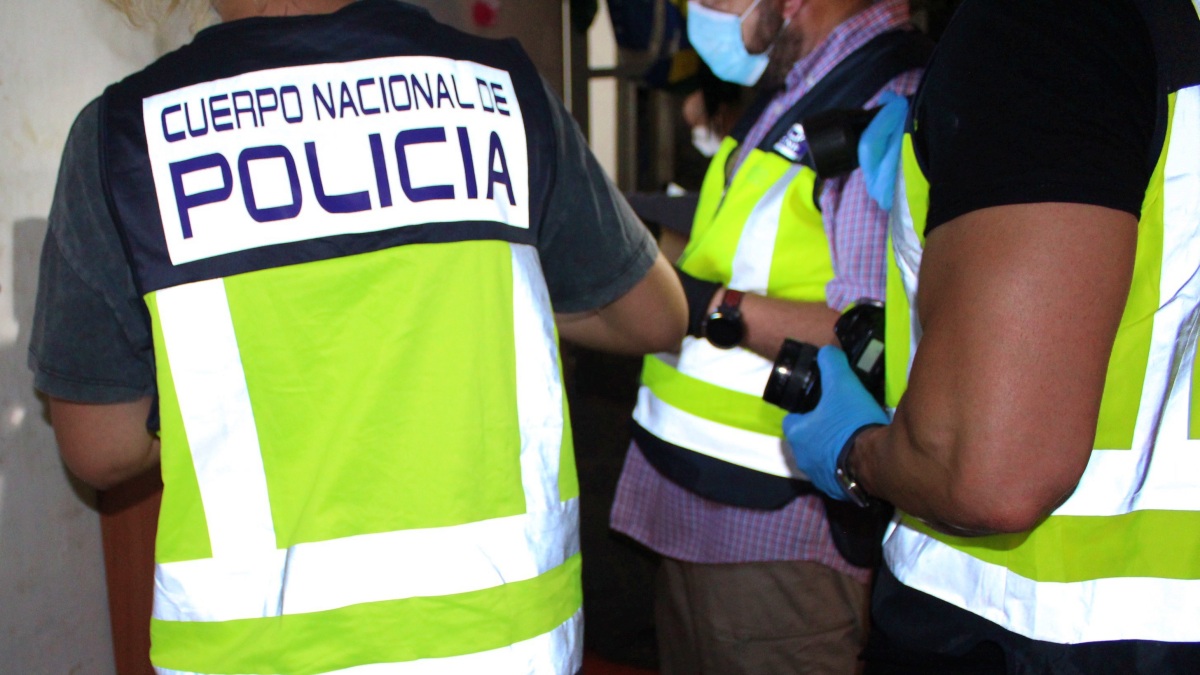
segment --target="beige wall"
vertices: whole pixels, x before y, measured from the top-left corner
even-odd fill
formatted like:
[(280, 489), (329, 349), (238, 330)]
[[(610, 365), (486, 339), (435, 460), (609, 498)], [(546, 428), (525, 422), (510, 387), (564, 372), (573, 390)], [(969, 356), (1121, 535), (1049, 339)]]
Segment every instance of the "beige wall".
[(489, 37), (516, 37), (544, 76), (560, 95), (564, 95), (563, 82), (563, 47), (562, 28), (563, 0), (494, 0), (492, 4), (498, 7), (498, 20), (495, 26), (486, 28), (475, 26), (471, 18), (471, 9), (476, 0), (406, 0), (410, 3), (426, 7), (435, 18), (473, 33)]
[(0, 671), (16, 673), (113, 673), (113, 667), (97, 514), (88, 491), (72, 484), (59, 461), (41, 402), (33, 392), (25, 361), (35, 289), (38, 257), (60, 153), (70, 125), (77, 111), (109, 82), (145, 63), (155, 52), (152, 38), (132, 32), (101, 0), (44, 0), (0, 3), (0, 417)]

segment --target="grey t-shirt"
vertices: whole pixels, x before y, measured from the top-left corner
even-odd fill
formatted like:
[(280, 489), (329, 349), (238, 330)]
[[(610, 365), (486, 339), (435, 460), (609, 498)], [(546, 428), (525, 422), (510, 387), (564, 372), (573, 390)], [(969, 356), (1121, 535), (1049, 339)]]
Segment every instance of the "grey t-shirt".
[[(78, 402), (112, 403), (136, 400), (156, 392), (150, 323), (143, 300), (136, 291), (125, 253), (103, 194), (99, 156), (99, 104), (94, 100), (78, 116), (69, 136), (61, 164), (43, 251), (29, 358), (36, 389), (49, 395)], [(646, 274), (656, 255), (655, 243), (596, 161), (580, 131), (555, 94), (545, 87), (554, 124), (554, 138), (545, 140), (556, 144), (556, 171), (546, 216), (537, 246), (554, 309), (558, 312), (578, 312), (602, 307), (625, 294)]]

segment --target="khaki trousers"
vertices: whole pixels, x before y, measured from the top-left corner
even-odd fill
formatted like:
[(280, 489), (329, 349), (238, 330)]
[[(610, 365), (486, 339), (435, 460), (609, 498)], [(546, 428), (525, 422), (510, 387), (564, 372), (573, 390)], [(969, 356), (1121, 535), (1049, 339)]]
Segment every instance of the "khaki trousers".
[(815, 562), (775, 562), (724, 564), (697, 564), (664, 558), (656, 580), (655, 612), (661, 675), (852, 675), (862, 670), (858, 659), (867, 635), (869, 595), (867, 586)]

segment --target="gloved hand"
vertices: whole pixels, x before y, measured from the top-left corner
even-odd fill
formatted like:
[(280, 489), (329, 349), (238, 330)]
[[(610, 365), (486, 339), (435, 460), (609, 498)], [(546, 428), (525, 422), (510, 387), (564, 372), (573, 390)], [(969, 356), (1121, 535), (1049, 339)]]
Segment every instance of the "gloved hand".
[(889, 423), (888, 416), (863, 386), (848, 364), (845, 353), (835, 346), (825, 346), (819, 350), (817, 359), (822, 393), (817, 406), (809, 413), (792, 413), (784, 416), (783, 431), (791, 447), (799, 468), (805, 472), (816, 487), (829, 496), (842, 501), (849, 501), (849, 497), (837, 479), (835, 471), (839, 456), (849, 440), (863, 427)]
[(897, 173), (899, 166), (900, 152), (908, 110), (908, 99), (894, 92), (886, 90), (880, 99), (882, 107), (859, 138), (858, 155), (869, 196), (873, 198), (884, 211), (891, 211)]

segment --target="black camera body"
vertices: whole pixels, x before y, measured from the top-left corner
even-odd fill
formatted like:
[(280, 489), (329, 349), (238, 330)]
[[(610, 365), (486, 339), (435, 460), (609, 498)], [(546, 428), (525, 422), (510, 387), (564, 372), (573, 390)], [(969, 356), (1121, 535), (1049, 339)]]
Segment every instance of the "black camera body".
[(861, 136), (881, 108), (877, 107), (868, 110), (850, 109), (833, 109), (806, 118), (801, 122), (808, 145), (807, 154), (814, 170), (820, 179), (830, 179), (848, 174), (859, 167), (858, 146)]
[[(862, 298), (843, 313), (835, 324), (834, 331), (851, 367), (866, 389), (882, 406), (884, 399), (885, 362), (884, 357), (884, 308), (881, 302)], [(807, 413), (815, 408), (821, 397), (820, 375), (817, 360), (818, 348), (812, 344), (786, 339), (775, 361), (762, 397), (766, 401), (792, 412)]]

